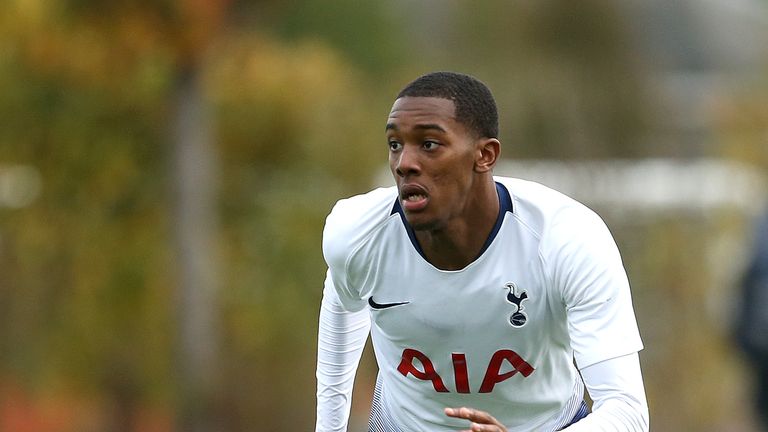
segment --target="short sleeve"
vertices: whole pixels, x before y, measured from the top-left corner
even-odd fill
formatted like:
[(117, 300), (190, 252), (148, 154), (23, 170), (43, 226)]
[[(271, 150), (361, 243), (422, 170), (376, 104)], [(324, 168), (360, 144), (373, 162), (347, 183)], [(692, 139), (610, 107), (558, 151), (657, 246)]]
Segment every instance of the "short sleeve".
[(545, 235), (542, 248), (542, 254), (550, 281), (559, 292), (566, 309), (568, 330), (571, 345), (578, 367), (583, 368), (599, 362), (639, 351), (643, 348), (633, 308), (629, 283), (617, 246), (604, 222), (596, 214), (585, 208), (575, 207), (562, 212)]

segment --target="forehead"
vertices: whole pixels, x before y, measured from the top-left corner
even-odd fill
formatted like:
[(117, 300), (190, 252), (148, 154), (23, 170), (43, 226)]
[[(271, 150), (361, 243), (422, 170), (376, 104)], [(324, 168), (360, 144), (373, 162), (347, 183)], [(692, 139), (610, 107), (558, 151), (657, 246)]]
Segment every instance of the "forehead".
[(455, 116), (455, 105), (453, 101), (448, 99), (433, 97), (402, 97), (395, 101), (389, 114), (387, 124), (387, 129), (395, 129), (412, 128), (422, 125), (438, 125), (447, 129), (454, 128), (458, 125)]

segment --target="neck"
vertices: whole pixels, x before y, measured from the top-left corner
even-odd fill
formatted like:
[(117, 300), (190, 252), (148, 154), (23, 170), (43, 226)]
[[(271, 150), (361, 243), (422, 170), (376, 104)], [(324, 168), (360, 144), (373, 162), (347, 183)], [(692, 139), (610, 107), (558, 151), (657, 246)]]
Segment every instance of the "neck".
[(448, 224), (438, 229), (417, 231), (415, 233), (424, 254), (428, 261), (437, 268), (444, 270), (459, 270), (470, 264), (478, 257), (496, 222), (499, 211), (499, 199), (496, 189), (495, 183), (491, 178), (490, 182), (484, 182), (482, 190), (475, 194), (468, 200), (462, 213), (448, 222)]

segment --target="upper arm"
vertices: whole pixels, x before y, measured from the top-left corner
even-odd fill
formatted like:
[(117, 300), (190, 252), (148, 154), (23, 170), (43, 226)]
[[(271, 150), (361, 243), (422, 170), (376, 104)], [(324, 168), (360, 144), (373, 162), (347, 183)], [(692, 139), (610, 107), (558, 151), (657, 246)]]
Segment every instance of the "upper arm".
[(545, 256), (549, 262), (550, 282), (554, 284), (560, 295), (566, 311), (569, 336), (577, 365), (583, 368), (601, 361), (638, 351), (642, 346), (632, 304), (629, 284), (617, 246), (603, 221), (595, 214), (585, 209), (574, 209), (560, 216), (560, 222), (554, 225), (547, 234)]
[(338, 203), (327, 217), (323, 233), (322, 247), (323, 255), (328, 267), (326, 287), (334, 289), (343, 307), (350, 311), (357, 311), (365, 308), (365, 303), (360, 296), (359, 291), (349, 280), (348, 262), (352, 247), (349, 233), (345, 232), (349, 225), (344, 219), (345, 214)]

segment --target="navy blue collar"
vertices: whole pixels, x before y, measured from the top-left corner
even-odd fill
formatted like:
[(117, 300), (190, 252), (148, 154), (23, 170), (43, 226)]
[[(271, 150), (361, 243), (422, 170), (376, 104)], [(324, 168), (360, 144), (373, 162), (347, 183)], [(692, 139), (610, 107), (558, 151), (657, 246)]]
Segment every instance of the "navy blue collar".
[[(495, 182), (497, 193), (499, 200), (499, 212), (493, 228), (476, 258), (482, 255), (490, 246), (500, 230), (506, 212), (513, 213), (513, 206), (510, 194), (504, 185), (498, 182)], [(425, 260), (427, 259), (416, 237), (413, 229), (407, 221), (399, 199), (396, 199), (390, 215), (399, 214), (406, 231), (411, 242), (414, 247)]]

